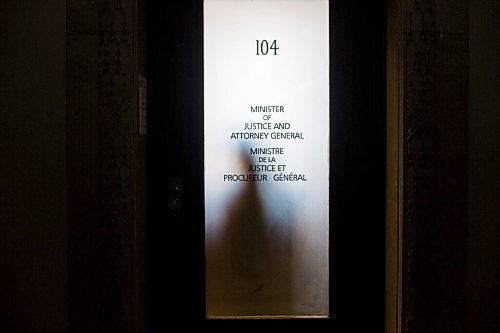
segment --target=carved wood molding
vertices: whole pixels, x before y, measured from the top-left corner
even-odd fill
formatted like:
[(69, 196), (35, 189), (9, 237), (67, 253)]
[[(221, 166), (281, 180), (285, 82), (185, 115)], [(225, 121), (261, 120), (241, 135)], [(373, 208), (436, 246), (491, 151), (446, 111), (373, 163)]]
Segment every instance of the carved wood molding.
[[(458, 34), (443, 30), (460, 13), (450, 11), (454, 6), (454, 2), (441, 0), (412, 0), (399, 2), (401, 28), (399, 33), (400, 61), (399, 73), (401, 80), (400, 100), (402, 121), (402, 195), (401, 235), (401, 270), (400, 275), (401, 291), (401, 332), (410, 333), (431, 332), (465, 332), (466, 269), (454, 269), (453, 264), (466, 266), (466, 182), (467, 136), (462, 129), (466, 127), (467, 104), (462, 82), (467, 80), (466, 68), (463, 64), (468, 52), (461, 43), (467, 38), (466, 34)], [(454, 100), (464, 101), (451, 107), (446, 103)], [(455, 54), (450, 49), (459, 50)]]
[(132, 332), (131, 317), (133, 288), (131, 281), (132, 264), (133, 236), (131, 225), (132, 179), (131, 151), (132, 111), (132, 100), (131, 96), (133, 89), (131, 78), (132, 67), (131, 32), (127, 27), (127, 21), (132, 19), (134, 13), (126, 12), (120, 0), (116, 1), (103, 0), (99, 2), (98, 55), (98, 127), (100, 155), (99, 185), (98, 194), (100, 218), (99, 224), (102, 229), (102, 236), (97, 243), (102, 274), (103, 278), (100, 282), (102, 302), (99, 306), (106, 315), (102, 317), (104, 327), (119, 332)]
[(137, 0), (109, 0), (87, 1), (68, 1), (68, 94), (68, 180), (70, 258), (70, 319), (73, 332), (140, 332), (145, 326), (144, 318), (138, 318), (138, 309), (146, 304), (138, 290), (143, 291), (140, 269), (144, 271), (145, 258), (139, 258), (144, 252), (144, 240), (137, 240), (145, 234), (144, 187), (137, 183), (144, 183), (143, 153), (145, 142), (138, 134), (137, 99)]
[(436, 0), (420, 1), (409, 1), (406, 16), (407, 27), (403, 37), (403, 115), (404, 119), (403, 140), (403, 235), (402, 328), (403, 332), (435, 332), (434, 318), (427, 303), (433, 298), (434, 288), (433, 282), (436, 271), (432, 253), (435, 236), (436, 222), (436, 117), (437, 110), (436, 93), (437, 54), (436, 34)]

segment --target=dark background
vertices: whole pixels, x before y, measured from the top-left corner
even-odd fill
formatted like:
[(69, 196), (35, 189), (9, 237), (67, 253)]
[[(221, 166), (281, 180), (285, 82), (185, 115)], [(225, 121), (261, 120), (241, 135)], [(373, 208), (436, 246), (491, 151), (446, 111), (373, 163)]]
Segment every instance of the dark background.
[[(25, 1), (4, 0), (0, 4), (0, 332), (69, 332), (68, 255), (66, 189), (66, 0), (39, 0)], [(333, 0), (331, 9), (332, 77), (332, 217), (332, 286), (331, 309), (335, 319), (321, 322), (352, 327), (343, 331), (382, 331), (384, 319), (385, 178), (384, 23), (384, 2)], [(163, 329), (174, 319), (199, 318), (203, 315), (203, 241), (202, 127), (202, 13), (200, 4), (154, 4), (148, 0), (148, 64), (151, 124), (149, 138), (150, 234), (150, 322), (152, 328)], [(500, 2), (493, 0), (469, 0), (469, 134), (467, 274), (469, 332), (498, 332), (500, 307), (500, 248), (500, 206), (498, 202), (500, 191), (500, 101), (498, 91), (500, 84), (500, 20)], [(176, 220), (168, 217), (169, 177), (183, 177), (184, 217)], [(452, 7), (452, 1), (442, 2)]]

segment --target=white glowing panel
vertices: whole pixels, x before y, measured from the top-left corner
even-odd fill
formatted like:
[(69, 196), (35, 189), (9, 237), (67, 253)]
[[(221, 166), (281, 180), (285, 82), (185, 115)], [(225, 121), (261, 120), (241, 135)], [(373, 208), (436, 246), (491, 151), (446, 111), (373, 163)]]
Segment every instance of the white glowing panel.
[(206, 268), (207, 317), (272, 316), (328, 316), (328, 308), (329, 110), (329, 43), (328, 2), (323, 0), (252, 0), (204, 0), (204, 73)]

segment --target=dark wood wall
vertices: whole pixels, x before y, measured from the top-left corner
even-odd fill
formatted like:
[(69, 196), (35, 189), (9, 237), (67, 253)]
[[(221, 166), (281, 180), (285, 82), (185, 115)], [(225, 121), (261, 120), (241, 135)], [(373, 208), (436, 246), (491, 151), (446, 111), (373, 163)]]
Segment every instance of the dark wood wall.
[(468, 21), (466, 0), (451, 2), (414, 0), (400, 3), (400, 62), (402, 135), (403, 194), (401, 203), (403, 207), (401, 226), (402, 230), (402, 310), (401, 327), (403, 332), (466, 332), (466, 298), (467, 290), (466, 271), (467, 190), (468, 118), (468, 74), (467, 67), (468, 45)]
[[(170, 4), (151, 1), (49, 1), (0, 1), (0, 268), (0, 332), (59, 332), (146, 331), (146, 321), (151, 331), (164, 331), (174, 319), (202, 319), (204, 312), (203, 256), (202, 61), (202, 1)], [(500, 57), (498, 19), (500, 9), (496, 0), (466, 1), (401, 1), (399, 31), (405, 46), (401, 57), (405, 120), (405, 209), (403, 310), (402, 327), (408, 332), (497, 332), (499, 328), (499, 175), (498, 61)], [(332, 322), (348, 331), (382, 332), (384, 327), (385, 263), (385, 4), (381, 1), (331, 1), (332, 85), (332, 267)], [(146, 4), (148, 35), (148, 80), (150, 133), (145, 137), (138, 134), (137, 94), (138, 74), (146, 73), (140, 5)], [(182, 216), (170, 211), (171, 186), (182, 178)], [(149, 258), (144, 257), (146, 230)], [(149, 185), (146, 210), (146, 181)]]
[(498, 94), (500, 87), (500, 2), (493, 0), (469, 0), (469, 7), (469, 93), (469, 106), (468, 203), (468, 245), (467, 249), (468, 293), (467, 306), (469, 332), (500, 332), (500, 185), (500, 98)]
[(66, 90), (65, 86), (66, 38), (66, 5), (64, 0), (35, 1), (0, 1), (0, 262), (0, 332), (67, 332), (69, 326), (68, 303), (68, 263), (66, 179)]
[(145, 250), (146, 224), (146, 136), (139, 131), (139, 76), (145, 74), (142, 2), (133, 0), (102, 1), (69, 1), (67, 8), (67, 91), (67, 165), (69, 268), (69, 314), (71, 332), (144, 332), (146, 328), (146, 284), (145, 280), (146, 264)]

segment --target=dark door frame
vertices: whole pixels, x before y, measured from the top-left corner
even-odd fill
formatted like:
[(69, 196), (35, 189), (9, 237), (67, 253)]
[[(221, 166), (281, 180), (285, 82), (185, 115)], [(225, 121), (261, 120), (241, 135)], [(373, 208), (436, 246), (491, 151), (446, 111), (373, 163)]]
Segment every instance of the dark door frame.
[[(338, 0), (330, 2), (331, 84), (331, 135), (330, 228), (331, 232), (330, 291), (330, 319), (317, 321), (332, 327), (350, 327), (372, 332), (383, 332), (385, 324), (385, 231), (386, 183), (386, 94), (385, 1)], [(148, 1), (147, 7), (148, 147), (148, 246), (149, 324), (151, 332), (164, 331), (174, 320), (197, 321), (205, 319), (204, 292), (203, 102), (203, 1), (187, 2), (158, 2)], [(182, 179), (182, 211), (180, 216), (169, 210), (169, 200), (180, 193), (172, 193), (173, 177)]]

